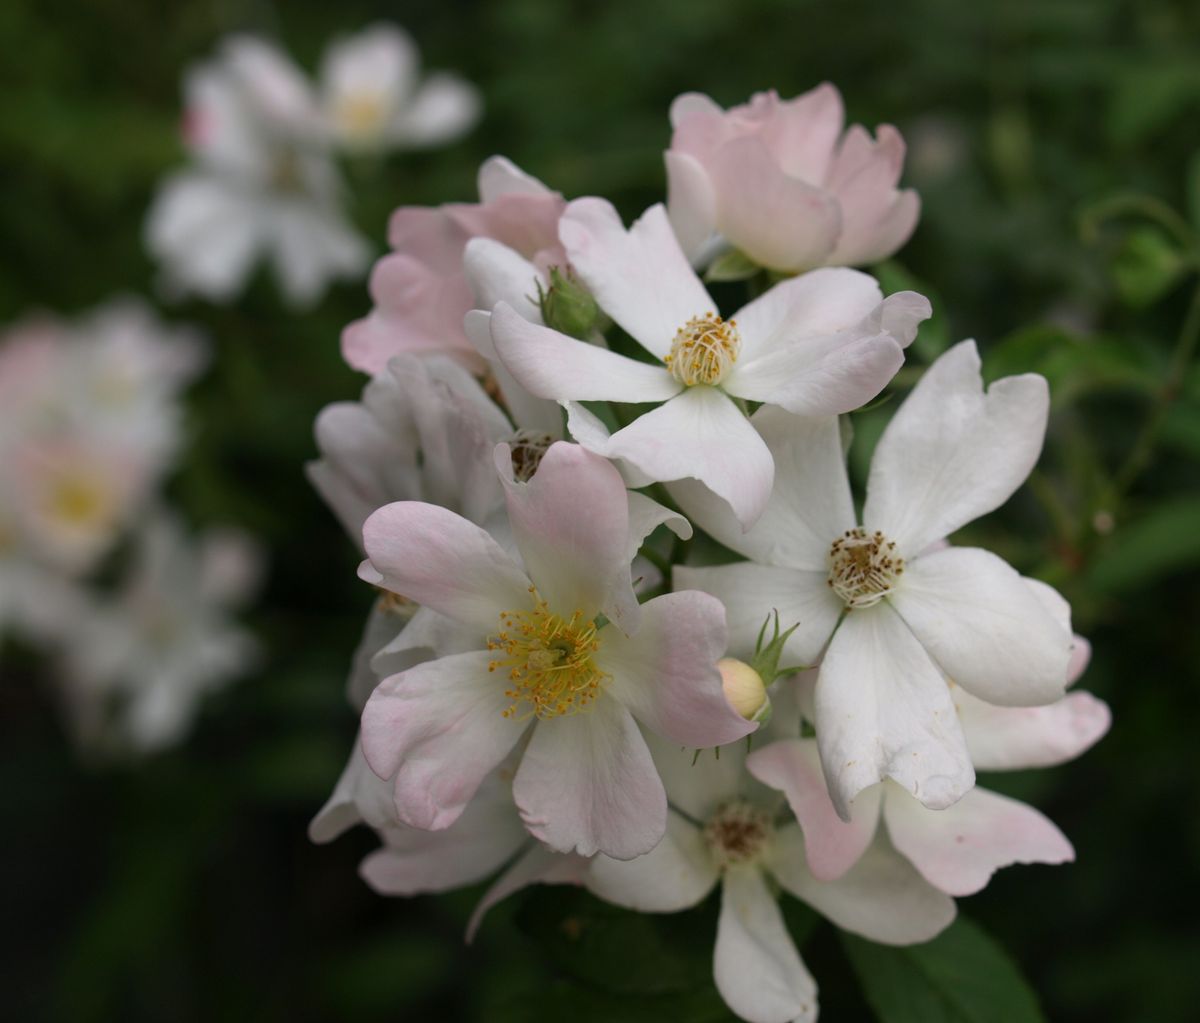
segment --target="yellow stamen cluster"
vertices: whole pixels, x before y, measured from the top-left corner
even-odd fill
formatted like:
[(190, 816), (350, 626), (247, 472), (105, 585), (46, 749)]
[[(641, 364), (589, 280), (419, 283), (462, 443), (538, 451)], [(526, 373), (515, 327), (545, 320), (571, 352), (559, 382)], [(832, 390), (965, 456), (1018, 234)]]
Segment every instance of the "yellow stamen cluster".
[(54, 517), (70, 525), (87, 526), (106, 520), (112, 512), (111, 494), (105, 489), (100, 480), (80, 474), (65, 474), (55, 484), (49, 496), (49, 509)]
[(544, 719), (580, 712), (589, 708), (599, 694), (607, 675), (595, 665), (593, 658), (600, 645), (595, 624), (578, 609), (567, 619), (553, 613), (531, 587), (535, 602), (531, 610), (501, 611), (501, 631), (488, 639), (488, 649), (498, 654), (488, 665), (489, 672), (504, 671), (510, 684), (504, 694), (514, 702), (502, 712), (504, 717), (523, 719), (534, 716)]
[(770, 815), (764, 810), (742, 799), (736, 799), (722, 805), (704, 827), (704, 836), (710, 851), (720, 868), (753, 861), (760, 855), (773, 831)]
[(342, 97), (336, 105), (335, 117), (347, 135), (356, 138), (370, 137), (378, 133), (386, 117), (387, 107), (383, 97), (375, 93), (359, 92)]
[(733, 366), (740, 351), (742, 342), (734, 320), (726, 321), (714, 313), (710, 312), (702, 316), (693, 317), (676, 332), (670, 351), (664, 360), (675, 379), (686, 386), (701, 385), (713, 385), (719, 383)]
[(879, 531), (869, 534), (860, 527), (847, 531), (832, 543), (829, 554), (830, 569), (828, 584), (849, 609), (870, 607), (878, 603), (894, 589), (897, 579), (904, 571), (904, 560), (895, 552), (896, 544)]
[(517, 432), (509, 442), (510, 446), (514, 478), (521, 482), (526, 482), (533, 476), (546, 452), (555, 440), (550, 434), (530, 429), (522, 429)]

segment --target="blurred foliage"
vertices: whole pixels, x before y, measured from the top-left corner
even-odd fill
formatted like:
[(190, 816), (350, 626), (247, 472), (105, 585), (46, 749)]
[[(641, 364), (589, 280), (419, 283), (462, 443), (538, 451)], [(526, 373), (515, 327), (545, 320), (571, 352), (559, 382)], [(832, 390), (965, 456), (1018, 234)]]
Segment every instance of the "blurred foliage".
[[(73, 313), (120, 291), (154, 292), (154, 272), (141, 247), (142, 216), (158, 179), (182, 158), (176, 139), (181, 71), (234, 29), (276, 34), (311, 69), (328, 37), (380, 18), (399, 18), (417, 37), (429, 66), (459, 69), (487, 92), (484, 124), (458, 146), (351, 167), (355, 218), (382, 249), (387, 212), (396, 205), (472, 198), (477, 163), (499, 151), (568, 195), (607, 194), (630, 216), (662, 197), (668, 102), (695, 88), (731, 105), (768, 86), (790, 96), (828, 78), (841, 86), (852, 120), (897, 123), (909, 142), (907, 181), (921, 190), (925, 213), (912, 243), (880, 273), (890, 287), (917, 287), (933, 297), (938, 314), (913, 346), (917, 366), (963, 335), (979, 338), (989, 376), (1042, 371), (1055, 388), (1050, 440), (1035, 479), (1003, 511), (969, 527), (959, 541), (984, 543), (1065, 591), (1096, 654), (1083, 683), (1114, 706), (1114, 732), (1076, 765), (989, 779), (988, 785), (1037, 802), (1076, 843), (1074, 867), (1008, 869), (967, 906), (1019, 963), (1055, 1023), (1101, 1019), (1174, 1023), (1194, 1019), (1200, 951), (1194, 873), (1200, 852), (1194, 724), (1200, 714), (1195, 621), (1200, 619), (1200, 375), (1188, 358), (1199, 328), (1196, 232), (1200, 223), (1200, 8), (1186, 0), (841, 1), (413, 0), (409, 3), (230, 0), (5, 0), (0, 15), (6, 59), (0, 112), (0, 322), (38, 306)], [(539, 890), (494, 910), (473, 947), (460, 940), (476, 891), (401, 902), (371, 895), (354, 870), (374, 841), (362, 830), (320, 849), (306, 842), (304, 826), (331, 789), (355, 730), (341, 685), (371, 595), (355, 580), (355, 552), (302, 478), (316, 410), (362, 386), (338, 357), (339, 329), (368, 308), (365, 285), (340, 286), (314, 313), (288, 314), (263, 278), (232, 308), (185, 302), (168, 313), (204, 326), (215, 347), (214, 369), (192, 393), (193, 446), (173, 493), (197, 523), (234, 522), (254, 530), (272, 547), (273, 577), (253, 622), (271, 653), (260, 675), (213, 699), (190, 745), (144, 764), (86, 764), (69, 748), (37, 664), (19, 650), (5, 650), (0, 705), (6, 766), (6, 1017), (23, 1020), (691, 1020), (728, 1019), (709, 977), (714, 906), (678, 918), (631, 918), (570, 890)], [(830, 927), (794, 920), (828, 1020), (861, 1019), (887, 998), (878, 981), (861, 994), (850, 965), (887, 957), (896, 970), (927, 966), (935, 948), (892, 954), (849, 940), (844, 954)], [(895, 401), (856, 416), (852, 466), (858, 476)], [(989, 940), (964, 924), (941, 940), (955, 956), (994, 955)]]

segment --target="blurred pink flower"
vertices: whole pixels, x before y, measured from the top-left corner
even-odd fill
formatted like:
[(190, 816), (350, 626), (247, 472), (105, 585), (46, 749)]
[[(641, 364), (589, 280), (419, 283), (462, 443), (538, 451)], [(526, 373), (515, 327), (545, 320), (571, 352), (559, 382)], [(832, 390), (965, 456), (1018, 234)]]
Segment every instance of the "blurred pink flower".
[(482, 373), (487, 365), (463, 332), (463, 318), (476, 304), (463, 267), (466, 242), (475, 237), (495, 238), (540, 267), (567, 262), (558, 240), (558, 221), (565, 207), (564, 199), (502, 157), (492, 157), (482, 165), (478, 178), (480, 202), (447, 204), (438, 208), (400, 207), (392, 216), (388, 236), (394, 251), (378, 261), (371, 275), (370, 288), (375, 307), (368, 316), (349, 325), (342, 334), (343, 356), (352, 367), (373, 374), (381, 373), (392, 356), (406, 353), (451, 355), (472, 371)]
[(707, 96), (692, 92), (676, 98), (669, 113), (674, 131), (666, 158), (671, 222), (687, 255), (696, 263), (706, 263), (721, 247), (717, 234), (756, 263), (773, 270), (794, 273), (821, 266), (854, 266), (875, 263), (893, 254), (912, 234), (921, 207), (915, 191), (897, 189), (906, 149), (898, 130), (881, 124), (874, 139), (860, 124), (845, 129), (842, 99), (836, 87), (827, 83), (786, 102), (773, 91), (755, 94), (747, 104), (723, 110)]

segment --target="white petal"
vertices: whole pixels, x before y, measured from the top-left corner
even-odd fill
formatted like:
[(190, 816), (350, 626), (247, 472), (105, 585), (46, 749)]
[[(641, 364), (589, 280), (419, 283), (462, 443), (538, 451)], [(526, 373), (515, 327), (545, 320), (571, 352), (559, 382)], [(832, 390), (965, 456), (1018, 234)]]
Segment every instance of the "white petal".
[(600, 855), (593, 859), (585, 879), (585, 885), (592, 893), (610, 903), (640, 912), (675, 912), (689, 908), (701, 902), (716, 883), (719, 875), (700, 830), (675, 813), (669, 813), (665, 836), (651, 851), (632, 860), (624, 861)]
[(1016, 863), (1058, 864), (1074, 860), (1074, 849), (1060, 830), (1039, 811), (1015, 800), (977, 787), (948, 809), (931, 811), (898, 790), (889, 791), (884, 803), (884, 815), (892, 842), (931, 884), (950, 895), (967, 896), (983, 889), (997, 869)]
[(947, 351), (930, 367), (892, 419), (876, 447), (869, 477), (863, 525), (870, 531), (881, 529), (908, 558), (969, 522), (1003, 504), (1028, 476), (1041, 452), (1049, 406), (1047, 381), (1034, 373), (997, 380), (984, 394), (980, 371), (980, 359), (973, 341), (965, 341)]
[(815, 664), (833, 632), (843, 608), (843, 603), (830, 592), (825, 574), (742, 562), (726, 565), (703, 567), (675, 566), (672, 572), (675, 589), (701, 590), (716, 597), (726, 607), (729, 632), (729, 654), (747, 661), (754, 655), (756, 640), (765, 621), (778, 610), (781, 629), (799, 625), (786, 642), (780, 668)]
[(517, 194), (537, 197), (550, 196), (556, 194), (539, 180), (526, 173), (505, 157), (493, 156), (484, 161), (477, 176), (477, 185), (481, 203), (488, 204), (504, 195)]
[(1079, 756), (1107, 733), (1111, 724), (1111, 713), (1106, 703), (1087, 692), (1071, 692), (1055, 703), (1032, 707), (1001, 707), (985, 703), (955, 685), (952, 693), (972, 760), (978, 770), (1015, 770), (1058, 765)]
[(701, 163), (688, 154), (669, 151), (664, 154), (668, 188), (668, 215), (673, 230), (684, 253), (694, 265), (716, 230), (716, 197), (707, 173)]
[(744, 743), (737, 743), (715, 750), (696, 751), (647, 732), (645, 738), (666, 791), (671, 806), (696, 821), (705, 821), (714, 814), (721, 804), (737, 797), (742, 791), (747, 780), (743, 769), (746, 755)]
[(818, 880), (827, 881), (841, 877), (856, 863), (873, 840), (877, 827), (883, 786), (872, 786), (862, 791), (851, 805), (851, 814), (848, 823), (839, 818), (827, 790), (816, 741), (812, 739), (793, 739), (775, 742), (752, 752), (747, 759), (747, 768), (757, 780), (783, 793), (806, 837), (805, 850), (809, 869)]
[(457, 820), (486, 776), (504, 759), (526, 730), (526, 723), (502, 714), (512, 701), (504, 695), (504, 681), (488, 670), (491, 653), (484, 651), (449, 656), (427, 662), (384, 680), (368, 700), (362, 719), (362, 748), (372, 770), (381, 777), (393, 777), (397, 815), (404, 824), (429, 830), (444, 830)]
[(673, 484), (668, 489), (686, 515), (722, 544), (756, 562), (828, 574), (830, 546), (844, 531), (857, 525), (837, 417), (799, 417), (775, 408), (763, 408), (756, 412), (750, 421), (767, 446), (775, 466), (774, 483), (768, 503), (754, 526), (744, 533), (725, 503), (691, 480)]
[(1073, 641), (1070, 631), (1061, 625), (1020, 575), (998, 557), (980, 549), (951, 547), (910, 561), (890, 602), (938, 665), (956, 683), (987, 702), (1008, 706), (1028, 706), (1051, 703), (1063, 696)]
[(794, 1021), (815, 1021), (817, 1017), (816, 984), (801, 960), (784, 922), (775, 898), (770, 894), (757, 867), (743, 866), (727, 870), (723, 881), (721, 907), (714, 958), (714, 980), (723, 1000), (737, 1015), (751, 1023), (790, 1023)]
[(490, 322), (492, 340), (499, 358), (520, 384), (537, 397), (559, 401), (564, 399), (610, 401), (631, 403), (664, 401), (679, 393), (682, 387), (665, 367), (637, 361), (530, 322), (504, 303), (500, 303), (493, 311)]
[(392, 794), (393, 787), (389, 780), (381, 778), (371, 770), (362, 751), (360, 740), (356, 735), (351, 754), (330, 798), (309, 824), (308, 833), (310, 840), (316, 843), (330, 842), (354, 825), (363, 822), (377, 829), (398, 825)]
[(514, 796), (527, 830), (554, 850), (588, 856), (601, 852), (618, 859), (631, 859), (652, 849), (662, 837), (666, 826), (666, 796), (646, 745), (630, 713), (615, 699), (600, 697), (587, 711), (538, 722), (514, 780)]
[(573, 267), (606, 313), (647, 350), (662, 360), (669, 353), (675, 334), (690, 318), (718, 311), (676, 240), (662, 204), (651, 207), (626, 231), (619, 215), (608, 201), (584, 197), (569, 204), (560, 221), (559, 235)]
[(390, 134), (410, 146), (437, 146), (454, 139), (468, 131), (478, 121), (482, 108), (481, 93), (472, 85), (455, 74), (437, 73), (427, 78), (413, 99), (412, 105), (399, 114), (390, 126)]
[(534, 396), (512, 376), (495, 351), (491, 336), (491, 313), (480, 310), (470, 310), (463, 319), (464, 334), (475, 348), (487, 361), (502, 395), (504, 404), (517, 428), (537, 431), (558, 439), (563, 436), (563, 414), (558, 402)]
[(799, 828), (792, 824), (777, 833), (767, 866), (786, 890), (807, 903), (842, 929), (884, 944), (905, 945), (923, 942), (933, 938), (952, 922), (956, 914), (954, 900), (931, 885), (901, 856), (880, 837), (870, 846), (852, 869), (838, 880), (823, 882), (813, 877), (805, 865), (804, 840)]
[(476, 626), (484, 636), (497, 630), (500, 612), (530, 606), (529, 578), (486, 531), (443, 508), (419, 502), (397, 502), (376, 511), (364, 525), (363, 538), (370, 561), (360, 568), (360, 576), (374, 585), (379, 585), (455, 619)]
[(689, 540), (693, 534), (692, 526), (686, 518), (645, 495), (630, 490), (627, 495), (629, 515), (629, 545), (627, 549), (627, 561), (631, 562), (644, 542), (658, 526), (664, 525), (681, 540)]
[(740, 523), (748, 528), (761, 513), (771, 493), (774, 470), (771, 454), (753, 427), (726, 395), (711, 387), (693, 386), (609, 437), (603, 445), (586, 445), (604, 456), (624, 459), (649, 480), (672, 481), (689, 477), (697, 479), (729, 504)]
[(885, 604), (850, 612), (836, 632), (820, 668), (815, 695), (816, 724), (822, 764), (833, 802), (843, 820), (849, 819), (849, 805), (859, 792), (889, 776), (927, 805), (939, 809), (952, 804), (974, 785), (974, 774), (946, 682), (923, 648), (891, 608)]

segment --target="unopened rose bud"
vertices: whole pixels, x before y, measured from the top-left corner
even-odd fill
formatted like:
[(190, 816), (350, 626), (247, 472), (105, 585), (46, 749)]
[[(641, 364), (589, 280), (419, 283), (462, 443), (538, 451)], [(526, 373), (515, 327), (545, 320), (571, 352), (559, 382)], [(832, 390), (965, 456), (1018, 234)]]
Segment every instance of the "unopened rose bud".
[(770, 700), (761, 676), (749, 665), (739, 660), (731, 658), (725, 658), (716, 663), (721, 675), (724, 694), (731, 706), (745, 719), (755, 721), (762, 721), (770, 711)]
[(539, 303), (543, 319), (547, 326), (573, 337), (584, 340), (597, 325), (601, 315), (599, 308), (594, 298), (578, 281), (569, 269), (565, 273), (557, 267), (550, 267), (550, 286), (544, 289), (539, 282)]

